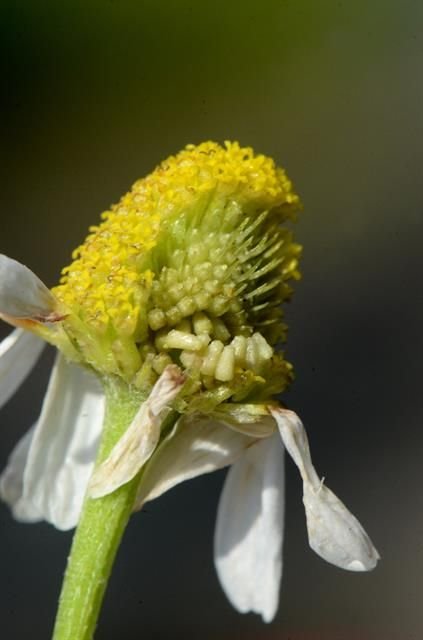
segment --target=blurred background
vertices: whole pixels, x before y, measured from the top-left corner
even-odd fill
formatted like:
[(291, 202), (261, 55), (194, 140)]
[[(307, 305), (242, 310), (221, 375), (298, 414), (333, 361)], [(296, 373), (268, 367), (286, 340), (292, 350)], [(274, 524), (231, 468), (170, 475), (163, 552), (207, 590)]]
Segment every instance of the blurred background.
[[(287, 504), (284, 572), (279, 613), (269, 627), (252, 615), (241, 616), (231, 609), (218, 585), (212, 563), (212, 540), (216, 507), (224, 472), (202, 478), (175, 489), (132, 519), (121, 548), (96, 636), (99, 640), (144, 638), (326, 640), (412, 640), (423, 636), (423, 505), (421, 484), (422, 432), (422, 258), (423, 8), (418, 0), (328, 1), (286, 0), (200, 3), (115, 1), (14, 3), (3, 0), (0, 9), (2, 84), (1, 251), (29, 265), (50, 287), (97, 216), (161, 160), (191, 141), (235, 139), (273, 157), (289, 172), (306, 206), (297, 225), (297, 239), (304, 245), (303, 278), (287, 311), (290, 329), (286, 353), (295, 366), (297, 379), (283, 400), (301, 415), (308, 429), (316, 468), (365, 525), (383, 558), (372, 574), (349, 574), (324, 563), (308, 548), (299, 477), (291, 461), (287, 465)], [(3, 504), (0, 509), (0, 615), (3, 638), (49, 638), (71, 536), (47, 525), (17, 525)], [(14, 444), (37, 417), (54, 354), (47, 350), (30, 378), (0, 414), (0, 460), (2, 468)]]

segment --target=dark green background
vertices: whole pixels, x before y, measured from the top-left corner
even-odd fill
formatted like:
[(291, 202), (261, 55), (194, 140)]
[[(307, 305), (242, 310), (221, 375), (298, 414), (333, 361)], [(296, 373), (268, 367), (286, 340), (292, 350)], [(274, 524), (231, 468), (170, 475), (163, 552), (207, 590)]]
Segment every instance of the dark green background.
[[(309, 430), (316, 467), (365, 525), (384, 559), (374, 574), (347, 574), (324, 563), (307, 548), (299, 479), (292, 464), (288, 464), (285, 566), (279, 615), (269, 628), (254, 616), (240, 616), (230, 608), (218, 586), (212, 563), (212, 531), (222, 473), (179, 487), (133, 519), (123, 543), (98, 631), (98, 639), (236, 638), (413, 640), (422, 635), (423, 509), (421, 473), (422, 441), (422, 253), (423, 7), (417, 0), (384, 0), (345, 2), (300, 0), (245, 2), (3, 2), (0, 6), (2, 116), (1, 251), (24, 262), (51, 286), (90, 224), (138, 178), (190, 141), (235, 139), (273, 157), (287, 169), (306, 205), (297, 228), (297, 238), (304, 244), (303, 277), (288, 313), (290, 329), (287, 351), (296, 368), (297, 380), (284, 400), (301, 414)], [(45, 525), (16, 525), (2, 506), (0, 528), (1, 633), (4, 638), (48, 639), (70, 537)], [(37, 416), (53, 353), (47, 353), (34, 375), (1, 412), (0, 454), (3, 465), (14, 443)]]

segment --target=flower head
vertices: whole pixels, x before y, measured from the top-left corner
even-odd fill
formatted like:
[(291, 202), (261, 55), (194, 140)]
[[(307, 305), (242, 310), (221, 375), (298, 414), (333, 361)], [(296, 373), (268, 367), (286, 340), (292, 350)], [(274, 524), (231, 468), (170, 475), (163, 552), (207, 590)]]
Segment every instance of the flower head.
[(281, 305), (292, 294), (288, 281), (299, 277), (298, 266), (299, 246), (293, 242), (291, 232), (282, 224), (294, 217), (299, 207), (299, 200), (283, 170), (277, 168), (272, 160), (234, 143), (226, 143), (225, 147), (209, 142), (196, 146), (190, 145), (179, 154), (166, 160), (150, 175), (134, 184), (130, 192), (102, 216), (104, 222), (92, 228), (84, 244), (73, 253), (74, 262), (64, 269), (61, 284), (52, 290), (65, 316), (63, 326), (79, 357), (101, 374), (121, 375), (127, 382), (139, 388), (153, 384), (168, 363), (175, 362), (189, 370), (193, 385), (209, 405), (236, 394), (241, 398), (260, 392), (270, 380), (277, 378), (277, 390), (283, 390), (291, 376), (291, 366), (272, 348), (285, 336)]
[[(28, 329), (58, 347), (63, 355), (58, 355), (39, 421), (17, 446), (1, 479), (1, 493), (19, 519), (30, 521), (45, 518), (63, 530), (77, 524), (86, 492), (86, 505), (136, 481), (134, 510), (185, 480), (230, 465), (218, 512), (215, 541), (216, 568), (226, 594), (239, 611), (255, 610), (268, 622), (276, 612), (282, 564), (283, 510), (283, 443), (301, 472), (310, 546), (327, 561), (349, 570), (373, 569), (379, 556), (360, 524), (332, 492), (324, 486), (313, 467), (303, 425), (295, 414), (278, 406), (275, 395), (285, 389), (293, 373), (280, 348), (286, 332), (281, 305), (291, 297), (290, 280), (299, 278), (298, 261), (300, 250), (286, 224), (294, 219), (301, 204), (284, 172), (273, 161), (235, 143), (217, 144), (211, 142), (189, 147), (164, 162), (112, 207), (73, 255), (74, 262), (63, 270), (61, 283), (50, 292), (28, 268), (0, 255), (0, 317), (19, 328), (0, 345), (0, 379), (7, 376), (0, 404), (14, 392), (39, 355), (41, 342), (21, 329)], [(102, 431), (105, 397), (110, 406), (122, 404), (130, 417), (126, 431), (110, 444), (104, 432), (98, 465), (92, 472)]]

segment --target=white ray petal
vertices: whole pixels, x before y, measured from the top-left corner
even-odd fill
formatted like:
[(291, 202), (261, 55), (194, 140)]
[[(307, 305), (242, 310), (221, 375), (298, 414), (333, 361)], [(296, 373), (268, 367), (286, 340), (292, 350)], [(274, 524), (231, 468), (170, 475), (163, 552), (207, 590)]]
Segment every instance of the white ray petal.
[(216, 569), (223, 588), (229, 600), (236, 609), (243, 613), (250, 611), (260, 614), (265, 622), (271, 622), (277, 610), (282, 566), (283, 522), (284, 510), (284, 452), (279, 438), (277, 434), (270, 438), (260, 441), (246, 452), (229, 470), (219, 504), (217, 518), (214, 544)]
[(341, 568), (354, 571), (366, 571), (374, 568), (380, 556), (362, 526), (331, 490), (327, 488), (319, 478), (312, 464), (306, 432), (300, 419), (294, 412), (283, 409), (269, 408), (277, 423), (285, 446), (299, 469), (303, 480), (304, 493), (303, 500), (305, 506), (309, 543), (312, 549), (325, 560)]
[(182, 482), (224, 467), (231, 464), (249, 447), (254, 444), (255, 439), (228, 428), (214, 419), (201, 414), (196, 414), (181, 417), (170, 434), (162, 442), (145, 468), (135, 504), (135, 509), (140, 509), (145, 502), (156, 498)]
[(272, 435), (276, 431), (276, 427), (274, 419), (269, 413), (266, 405), (258, 404), (247, 404), (225, 403), (217, 408), (212, 414), (218, 421), (235, 430), (255, 438), (266, 438)]
[(18, 520), (24, 522), (36, 522), (42, 520), (42, 516), (36, 508), (30, 502), (22, 500), (23, 486), (23, 477), (29, 450), (35, 430), (33, 426), (20, 440), (10, 456), (6, 467), (0, 477), (0, 497), (12, 510), (14, 517)]
[(91, 498), (99, 498), (112, 492), (133, 479), (152, 454), (158, 443), (161, 431), (161, 427), (165, 414), (170, 409), (170, 403), (175, 399), (186, 379), (177, 365), (168, 365), (157, 381), (147, 399), (141, 406), (129, 427), (112, 450), (109, 456), (95, 471), (90, 481), (89, 494)]
[(38, 359), (45, 344), (42, 340), (32, 334), (21, 329), (16, 329), (9, 334), (0, 344), (0, 409), (16, 391), (30, 372)]
[(64, 530), (74, 527), (78, 521), (88, 481), (92, 471), (102, 429), (105, 402), (104, 395), (99, 382), (95, 376), (74, 364), (68, 364), (59, 353), (56, 360), (41, 412), (30, 447), (24, 475), (24, 485), (21, 503), (29, 503), (40, 513), (43, 519)]
[(45, 320), (49, 319), (56, 307), (56, 300), (49, 290), (35, 274), (28, 268), (24, 265), (0, 253), (0, 315), (12, 319), (17, 318), (21, 319), (26, 318)]

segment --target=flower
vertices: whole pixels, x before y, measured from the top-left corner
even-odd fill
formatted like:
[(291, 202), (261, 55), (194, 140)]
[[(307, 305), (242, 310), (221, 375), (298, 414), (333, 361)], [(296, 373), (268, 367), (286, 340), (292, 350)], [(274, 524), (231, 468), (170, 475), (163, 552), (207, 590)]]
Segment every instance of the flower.
[[(78, 522), (84, 501), (99, 500), (140, 477), (133, 510), (185, 480), (230, 465), (219, 505), (215, 537), (215, 566), (224, 590), (237, 611), (254, 611), (270, 622), (276, 613), (282, 567), (284, 446), (298, 467), (304, 483), (304, 500), (310, 546), (325, 559), (348, 570), (369, 570), (375, 566), (379, 555), (357, 520), (319, 478), (311, 461), (305, 429), (297, 415), (279, 406), (274, 398), (292, 379), (292, 368), (279, 348), (285, 336), (281, 305), (292, 293), (287, 281), (300, 277), (297, 266), (300, 249), (283, 223), (294, 219), (300, 202), (284, 172), (270, 160), (234, 143), (206, 143), (188, 148), (161, 164), (150, 176), (139, 181), (103, 218), (73, 255), (74, 262), (63, 270), (62, 282), (50, 292), (28, 268), (5, 256), (0, 256), (0, 317), (18, 328), (0, 344), (0, 406), (13, 394), (39, 357), (43, 338), (59, 349), (38, 422), (18, 443), (1, 478), (0, 492), (19, 521), (47, 520), (62, 530), (74, 527)], [(94, 467), (102, 435), (105, 406), (116, 401), (121, 388), (137, 408), (126, 430)]]

